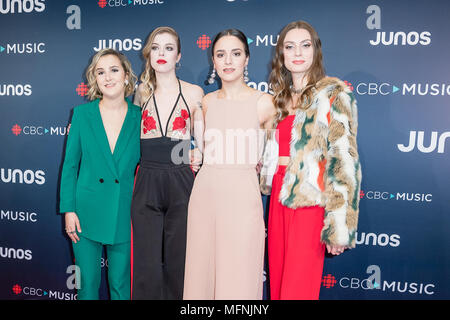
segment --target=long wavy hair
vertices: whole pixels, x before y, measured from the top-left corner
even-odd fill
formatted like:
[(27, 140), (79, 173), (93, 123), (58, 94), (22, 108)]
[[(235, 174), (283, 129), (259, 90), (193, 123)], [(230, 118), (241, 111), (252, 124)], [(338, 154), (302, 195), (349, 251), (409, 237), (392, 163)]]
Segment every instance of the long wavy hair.
[(151, 65), (150, 57), (152, 44), (156, 36), (160, 34), (167, 33), (171, 35), (176, 39), (177, 45), (177, 53), (179, 54), (181, 51), (181, 44), (179, 36), (177, 32), (173, 28), (166, 26), (155, 28), (149, 36), (147, 41), (142, 51), (142, 54), (145, 60), (145, 68), (143, 72), (140, 77), (141, 82), (143, 83), (143, 87), (142, 98), (144, 100), (148, 99), (155, 91), (157, 85), (155, 72)]
[(107, 55), (114, 55), (119, 59), (122, 66), (126, 75), (128, 75), (128, 83), (125, 87), (125, 97), (130, 96), (134, 91), (137, 78), (132, 69), (131, 64), (125, 55), (113, 49), (107, 48), (108, 49), (103, 49), (94, 55), (89, 66), (88, 67), (85, 74), (88, 84), (88, 88), (87, 96), (90, 101), (94, 100), (98, 98), (102, 98), (103, 96), (98, 86), (96, 79), (95, 73), (95, 69), (100, 58)]
[(321, 44), (320, 38), (314, 28), (308, 23), (304, 21), (296, 21), (290, 23), (283, 28), (279, 36), (272, 61), (272, 69), (269, 80), (274, 93), (273, 100), (277, 113), (277, 117), (275, 125), (288, 115), (287, 105), (292, 101), (292, 94), (290, 88), (293, 83), (291, 72), (287, 70), (284, 64), (284, 58), (283, 51), (285, 38), (288, 32), (293, 29), (304, 29), (308, 31), (311, 37), (313, 48), (313, 61), (311, 66), (306, 75), (308, 81), (297, 103), (293, 109), (308, 109), (312, 102), (313, 89), (316, 83), (325, 77), (325, 70), (323, 66)]

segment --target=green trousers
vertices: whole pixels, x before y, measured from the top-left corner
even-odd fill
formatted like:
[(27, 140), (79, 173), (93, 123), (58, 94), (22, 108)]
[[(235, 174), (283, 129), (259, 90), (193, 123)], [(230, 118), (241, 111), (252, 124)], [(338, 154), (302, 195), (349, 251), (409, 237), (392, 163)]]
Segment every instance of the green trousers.
[[(72, 242), (75, 258), (75, 263), (80, 269), (80, 288), (77, 293), (78, 300), (99, 300), (99, 290), (101, 282), (101, 263), (103, 244), (83, 237), (79, 235), (80, 240), (76, 244)], [(130, 242), (112, 245), (105, 245), (108, 262), (108, 266), (107, 275), (110, 292), (110, 296), (112, 300), (130, 300)]]

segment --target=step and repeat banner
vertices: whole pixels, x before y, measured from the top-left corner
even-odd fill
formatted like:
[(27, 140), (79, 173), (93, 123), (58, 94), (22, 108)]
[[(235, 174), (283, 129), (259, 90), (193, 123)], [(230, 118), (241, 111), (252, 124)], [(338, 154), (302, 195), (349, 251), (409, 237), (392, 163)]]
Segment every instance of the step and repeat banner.
[[(181, 79), (202, 86), (205, 92), (216, 90), (218, 84), (208, 85), (206, 81), (211, 67), (210, 46), (215, 34), (226, 28), (238, 28), (247, 35), (251, 54), (249, 65), (250, 86), (269, 93), (268, 79), (271, 59), (278, 34), (288, 22), (305, 19), (315, 27), (322, 41), (325, 67), (328, 75), (338, 77), (346, 81), (358, 100), (359, 123), (358, 142), (363, 173), (357, 247), (337, 257), (326, 256), (321, 289), (320, 299), (450, 299), (450, 232), (450, 204), (448, 192), (450, 185), (450, 19), (450, 1), (326, 0), (89, 0), (77, 1), (55, 0), (0, 0), (0, 145), (0, 299), (43, 299), (76, 300), (75, 268), (70, 241), (65, 235), (63, 217), (58, 214), (60, 174), (71, 111), (75, 106), (86, 102), (87, 83), (84, 74), (90, 59), (100, 48), (111, 47), (124, 53), (130, 60), (137, 75), (144, 69), (141, 51), (150, 32), (158, 26), (169, 25), (180, 33), (182, 55), (181, 66), (177, 73)], [(265, 298), (271, 280), (265, 271)], [(102, 284), (102, 299), (108, 298), (106, 284)], [(107, 269), (107, 260), (102, 258), (103, 278)], [(267, 209), (269, 198), (263, 197)]]

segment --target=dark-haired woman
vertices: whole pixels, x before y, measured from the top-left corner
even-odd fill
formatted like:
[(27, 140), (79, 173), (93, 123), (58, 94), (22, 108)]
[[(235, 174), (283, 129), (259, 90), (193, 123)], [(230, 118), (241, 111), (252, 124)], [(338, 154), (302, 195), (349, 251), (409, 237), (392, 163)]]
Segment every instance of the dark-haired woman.
[(272, 181), (268, 176), (266, 182), (272, 189), (269, 213), (268, 241), (271, 299), (318, 299), (323, 268), (325, 246), (331, 254), (338, 255), (348, 248), (354, 247), (358, 216), (359, 194), (361, 179), (361, 172), (356, 142), (357, 126), (357, 114), (356, 101), (352, 93), (343, 81), (326, 76), (322, 63), (321, 42), (315, 30), (307, 22), (299, 21), (288, 24), (280, 33), (272, 63), (272, 70), (270, 80), (274, 94), (274, 102), (277, 112), (275, 124), (278, 132), (278, 163), (278, 167)]
[(205, 96), (202, 103), (205, 120), (205, 141), (203, 165), (196, 178), (189, 203), (188, 218), (184, 299), (262, 299), (262, 293), (265, 228), (263, 218), (263, 210), (256, 169), (261, 152), (263, 141), (260, 137), (260, 128), (266, 126), (275, 114), (271, 96), (248, 87), (244, 80), (249, 58), (249, 51), (246, 36), (241, 32), (231, 28), (220, 33), (215, 37), (212, 47), (214, 71), (221, 78), (222, 88)]

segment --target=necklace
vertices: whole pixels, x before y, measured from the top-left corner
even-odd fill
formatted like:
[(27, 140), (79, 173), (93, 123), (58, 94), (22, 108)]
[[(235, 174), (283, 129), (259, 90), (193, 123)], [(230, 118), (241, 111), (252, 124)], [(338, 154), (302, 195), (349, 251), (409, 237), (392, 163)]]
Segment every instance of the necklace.
[(299, 89), (295, 89), (293, 85), (289, 85), (291, 86), (289, 87), (291, 92), (295, 94), (301, 94), (303, 92), (304, 88)]

